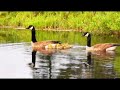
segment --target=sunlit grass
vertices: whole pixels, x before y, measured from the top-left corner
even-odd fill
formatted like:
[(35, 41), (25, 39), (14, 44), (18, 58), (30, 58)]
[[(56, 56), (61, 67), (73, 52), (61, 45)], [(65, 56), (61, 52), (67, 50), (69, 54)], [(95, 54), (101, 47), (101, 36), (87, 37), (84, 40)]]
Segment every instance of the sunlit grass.
[(42, 29), (51, 29), (72, 30), (78, 30), (83, 31), (98, 32), (96, 33), (101, 32), (101, 33), (108, 32), (109, 34), (110, 30), (120, 30), (120, 12), (111, 11), (109, 12), (101, 12), (95, 11), (97, 12), (89, 11), (82, 11), (84, 12), (78, 11), (73, 11), (75, 12), (69, 11), (43, 11), (37, 12), (39, 11), (33, 12), (29, 12), (25, 11), (19, 12), (15, 11), (13, 12), (0, 12), (0, 26), (10, 26), (17, 27), (19, 26), (26, 27), (31, 24), (35, 26), (37, 28), (41, 30)]

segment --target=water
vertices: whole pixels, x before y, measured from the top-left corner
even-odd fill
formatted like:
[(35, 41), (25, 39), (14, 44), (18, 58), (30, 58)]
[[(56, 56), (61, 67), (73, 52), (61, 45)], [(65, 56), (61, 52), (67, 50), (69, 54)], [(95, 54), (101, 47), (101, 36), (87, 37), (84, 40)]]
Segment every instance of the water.
[(0, 78), (32, 78), (31, 72), (32, 73), (31, 69), (27, 66), (27, 63), (29, 63), (31, 58), (29, 54), (26, 50), (27, 49), (24, 44), (25, 43), (10, 43), (8, 44), (1, 44), (0, 47), (0, 58), (1, 56), (0, 61), (1, 62), (0, 69)]
[[(64, 42), (67, 42), (75, 46), (74, 47), (74, 48), (66, 50), (61, 51), (57, 51), (57, 52), (51, 55), (45, 55), (40, 52), (36, 52), (36, 54), (32, 54), (32, 50), (30, 42), (31, 36), (29, 35), (31, 35), (30, 31), (24, 30), (13, 30), (5, 29), (4, 32), (1, 28), (0, 37), (0, 63), (0, 78), (22, 78), (51, 79), (95, 79), (99, 79), (103, 78), (107, 79), (112, 78), (112, 79), (119, 78), (120, 76), (120, 48), (119, 46), (115, 52), (105, 53), (97, 53), (97, 55), (93, 53), (88, 53), (85, 51), (86, 39), (85, 37), (82, 37), (80, 33), (72, 32), (53, 32), (41, 31), (37, 31), (37, 39), (40, 40), (47, 40), (51, 39), (60, 40)], [(119, 37), (107, 36), (92, 36), (92, 44), (108, 42), (119, 43)], [(35, 59), (35, 67), (34, 69), (30, 67), (29, 63), (33, 62), (32, 61), (32, 55), (35, 55), (33, 59), (34, 61)]]

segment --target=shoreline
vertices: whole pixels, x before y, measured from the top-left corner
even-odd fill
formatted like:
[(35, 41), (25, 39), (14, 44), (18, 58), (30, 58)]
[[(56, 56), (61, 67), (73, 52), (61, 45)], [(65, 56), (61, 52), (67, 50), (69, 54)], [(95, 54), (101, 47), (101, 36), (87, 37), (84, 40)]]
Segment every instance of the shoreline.
[[(47, 31), (53, 31), (66, 32), (64, 31), (69, 32), (82, 32), (80, 33), (85, 32), (87, 32), (83, 30), (69, 29), (62, 29), (58, 28), (54, 29), (50, 28), (46, 28), (42, 29), (36, 28), (36, 30)], [(116, 30), (110, 30), (109, 32), (103, 31), (105, 32), (99, 31), (95, 30), (97, 31), (94, 31), (90, 32), (96, 35), (119, 35), (120, 37), (120, 31)], [(0, 26), (0, 29), (4, 29), (2, 28), (7, 29), (12, 29), (21, 30), (25, 30), (25, 28), (21, 26), (17, 27), (13, 26)], [(89, 32), (91, 31), (86, 31)]]

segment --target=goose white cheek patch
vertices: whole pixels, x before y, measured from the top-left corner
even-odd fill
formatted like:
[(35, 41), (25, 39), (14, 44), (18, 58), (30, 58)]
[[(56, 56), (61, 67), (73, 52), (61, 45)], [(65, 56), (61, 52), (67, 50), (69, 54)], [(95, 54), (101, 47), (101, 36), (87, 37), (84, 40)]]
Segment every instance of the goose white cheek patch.
[(30, 27), (31, 31), (33, 28), (34, 27)]
[(88, 33), (84, 36), (88, 37), (89, 33)]

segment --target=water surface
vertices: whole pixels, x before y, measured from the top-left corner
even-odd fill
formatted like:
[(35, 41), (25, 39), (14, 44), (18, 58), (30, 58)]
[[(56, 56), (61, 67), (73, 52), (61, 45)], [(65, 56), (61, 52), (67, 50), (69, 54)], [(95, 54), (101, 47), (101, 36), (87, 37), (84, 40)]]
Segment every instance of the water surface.
[[(42, 31), (37, 31), (37, 36), (36, 36), (38, 41), (47, 40), (60, 40), (60, 41), (69, 43), (75, 46), (74, 47), (74, 48), (62, 51), (58, 51), (50, 56), (42, 54), (41, 52), (36, 52), (36, 56), (35, 69), (32, 69), (28, 64), (32, 62), (32, 51), (30, 42), (31, 38), (31, 32), (28, 30), (17, 30), (5, 29), (1, 29), (0, 32), (0, 63), (1, 61), (0, 68), (0, 78), (30, 78), (51, 79), (60, 79), (58, 78), (65, 79), (83, 79), (98, 78), (96, 79), (103, 78), (119, 78), (120, 76), (120, 47), (118, 47), (114, 54), (113, 52), (110, 53), (97, 53), (97, 55), (91, 54), (86, 53), (85, 48), (86, 42), (86, 38), (82, 37), (81, 33), (77, 32), (62, 32)], [(116, 43), (120, 43), (119, 39), (120, 39), (119, 37), (111, 36), (94, 36), (93, 34), (92, 39), (92, 44), (109, 42)]]

